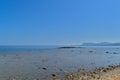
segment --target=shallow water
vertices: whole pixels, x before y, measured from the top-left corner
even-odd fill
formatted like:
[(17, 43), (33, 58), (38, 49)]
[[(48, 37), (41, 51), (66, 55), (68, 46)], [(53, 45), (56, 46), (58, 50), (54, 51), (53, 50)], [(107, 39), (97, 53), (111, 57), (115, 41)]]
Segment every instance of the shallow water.
[(87, 70), (92, 70), (96, 68), (97, 67), (105, 67), (112, 64), (116, 65), (120, 63), (120, 47), (88, 47), (72, 48), (66, 49), (50, 48), (32, 47), (0, 47), (0, 80), (14, 79), (12, 78), (14, 78), (18, 80), (32, 80), (37, 78), (41, 80), (48, 80), (46, 79), (51, 80), (48, 78), (53, 77), (50, 75), (54, 73), (58, 75), (58, 76), (62, 76), (64, 75), (64, 71), (73, 72), (77, 71), (79, 68), (83, 68), (83, 67)]

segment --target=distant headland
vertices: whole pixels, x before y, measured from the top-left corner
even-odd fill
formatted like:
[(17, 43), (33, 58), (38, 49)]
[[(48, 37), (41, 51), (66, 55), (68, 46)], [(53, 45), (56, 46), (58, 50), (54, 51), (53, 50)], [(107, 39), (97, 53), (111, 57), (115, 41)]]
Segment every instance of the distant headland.
[(116, 43), (106, 42), (102, 42), (100, 43), (84, 43), (80, 46), (120, 46), (120, 43)]

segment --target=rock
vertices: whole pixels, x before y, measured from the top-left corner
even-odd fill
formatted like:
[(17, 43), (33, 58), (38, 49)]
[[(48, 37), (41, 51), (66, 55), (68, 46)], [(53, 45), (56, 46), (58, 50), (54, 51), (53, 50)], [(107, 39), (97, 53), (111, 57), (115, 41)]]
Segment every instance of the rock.
[(91, 53), (94, 51), (89, 51)]
[(110, 52), (106, 51), (107, 54)]
[(52, 74), (53, 77), (56, 77), (56, 74)]
[(48, 69), (45, 67), (41, 69), (46, 70)]
[(119, 54), (117, 52), (113, 52), (113, 54)]

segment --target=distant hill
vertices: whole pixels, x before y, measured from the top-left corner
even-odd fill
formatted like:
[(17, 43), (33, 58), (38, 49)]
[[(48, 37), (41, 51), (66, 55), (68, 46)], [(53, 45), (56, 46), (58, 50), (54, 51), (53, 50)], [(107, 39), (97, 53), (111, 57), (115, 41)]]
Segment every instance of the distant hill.
[(83, 43), (82, 46), (120, 46), (120, 43), (114, 43), (106, 42), (102, 42), (100, 43)]

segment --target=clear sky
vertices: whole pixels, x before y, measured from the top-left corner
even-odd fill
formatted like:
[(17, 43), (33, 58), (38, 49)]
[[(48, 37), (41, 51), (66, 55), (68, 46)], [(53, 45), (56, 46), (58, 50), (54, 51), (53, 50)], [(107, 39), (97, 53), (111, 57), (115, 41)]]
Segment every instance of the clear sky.
[(67, 44), (76, 44), (80, 44), (83, 42), (120, 42), (120, 0), (0, 0), (0, 45), (46, 45)]

